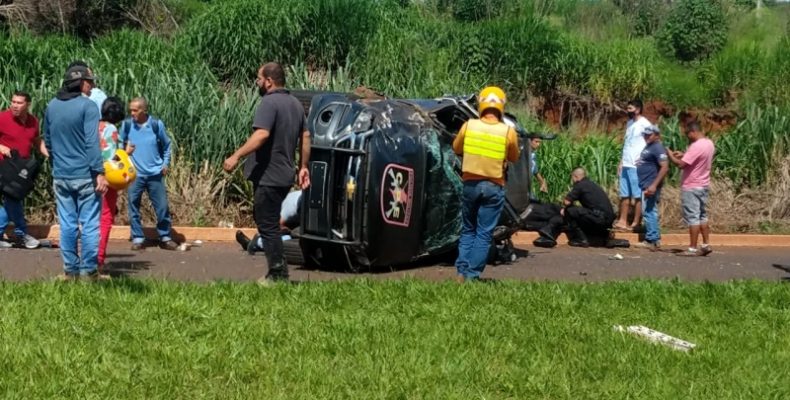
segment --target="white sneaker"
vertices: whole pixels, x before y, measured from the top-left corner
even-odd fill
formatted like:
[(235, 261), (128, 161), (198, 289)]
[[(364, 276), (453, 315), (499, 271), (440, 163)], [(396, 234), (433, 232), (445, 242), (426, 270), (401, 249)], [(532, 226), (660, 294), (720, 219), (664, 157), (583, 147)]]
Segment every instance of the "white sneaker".
[(20, 241), (25, 248), (28, 249), (34, 249), (38, 248), (40, 245), (40, 241), (31, 236), (27, 234), (25, 234)]
[(0, 240), (0, 249), (8, 249), (13, 247), (13, 245), (11, 243), (4, 240)]

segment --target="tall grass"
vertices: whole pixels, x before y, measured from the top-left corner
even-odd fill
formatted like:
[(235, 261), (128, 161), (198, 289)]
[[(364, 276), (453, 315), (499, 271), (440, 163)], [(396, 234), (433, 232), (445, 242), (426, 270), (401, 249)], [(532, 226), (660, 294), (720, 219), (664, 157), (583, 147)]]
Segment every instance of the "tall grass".
[(780, 163), (790, 152), (790, 117), (787, 110), (775, 106), (764, 108), (752, 106), (749, 110), (746, 118), (738, 124), (734, 131), (717, 141), (717, 156), (715, 160), (716, 167), (719, 172), (730, 179), (737, 185), (746, 185), (755, 186), (766, 183), (772, 171), (782, 167)]
[(380, 21), (381, 11), (386, 5), (381, 2), (371, 2), (364, 0), (325, 0), (321, 1), (295, 0), (276, 1), (272, 0), (233, 0), (211, 4), (207, 11), (192, 20), (179, 38), (180, 43), (197, 51), (219, 77), (243, 84), (253, 77), (257, 68), (261, 63), (272, 60), (287, 64), (302, 62), (311, 67), (316, 68), (343, 66), (349, 55), (362, 47)]

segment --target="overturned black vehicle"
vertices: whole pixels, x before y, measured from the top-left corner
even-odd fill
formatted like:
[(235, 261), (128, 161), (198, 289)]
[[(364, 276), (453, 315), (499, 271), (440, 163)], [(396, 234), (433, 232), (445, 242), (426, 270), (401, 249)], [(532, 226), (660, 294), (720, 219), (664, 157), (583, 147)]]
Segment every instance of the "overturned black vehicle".
[[(297, 234), (303, 260), (307, 264), (335, 267), (342, 263), (354, 270), (411, 263), (427, 257), (453, 254), (456, 250), (461, 228), (461, 160), (452, 152), (452, 141), (464, 122), (478, 116), (474, 97), (446, 97), (430, 100), (360, 99), (351, 95), (331, 93), (294, 93), (309, 107), (308, 128), (312, 135), (310, 170), (312, 185), (302, 194), (300, 230)], [(507, 115), (504, 121), (517, 129), (522, 152), (519, 161), (508, 166), (506, 190), (507, 200), (492, 242), (492, 259), (512, 261), (515, 257), (510, 239), (517, 230), (530, 228), (528, 221), (531, 183), (529, 133), (520, 126), (514, 117)]]

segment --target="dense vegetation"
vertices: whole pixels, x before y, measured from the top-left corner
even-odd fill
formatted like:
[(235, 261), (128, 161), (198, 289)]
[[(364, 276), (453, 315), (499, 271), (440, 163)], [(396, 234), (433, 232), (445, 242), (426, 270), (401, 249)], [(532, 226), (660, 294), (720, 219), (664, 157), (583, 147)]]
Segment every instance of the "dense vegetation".
[[(65, 66), (74, 58), (86, 58), (101, 77), (100, 85), (106, 92), (126, 98), (143, 94), (151, 100), (153, 112), (166, 122), (178, 145), (177, 164), (186, 171), (207, 170), (208, 184), (221, 198), (218, 203), (235, 203), (247, 197), (248, 189), (237, 176), (229, 180), (218, 172), (221, 160), (245, 139), (256, 98), (251, 86), (256, 67), (264, 60), (278, 60), (289, 66), (290, 87), (349, 91), (361, 84), (393, 97), (431, 97), (446, 93), (473, 93), (488, 82), (504, 86), (512, 99), (511, 108), (528, 127), (563, 131), (560, 139), (541, 149), (551, 190), (548, 199), (556, 199), (567, 187), (567, 171), (574, 165), (588, 166), (597, 181), (609, 186), (615, 179), (624, 102), (636, 96), (659, 103), (663, 109), (654, 112), (673, 147), (685, 147), (678, 133), (682, 112), (690, 110), (716, 131), (719, 153), (716, 162), (716, 177), (732, 181), (733, 187), (759, 189), (770, 183), (790, 149), (790, 84), (790, 39), (788, 35), (789, 7), (765, 1), (762, 7), (745, 0), (681, 0), (668, 5), (666, 1), (440, 0), (413, 1), (311, 0), (160, 0), (149, 2), (133, 0), (102, 0), (85, 12), (104, 14), (113, 24), (80, 25), (78, 13), (55, 24), (30, 23), (8, 12), (0, 37), (0, 106), (6, 106), (10, 92), (18, 88), (32, 91), (39, 116), (58, 85)], [(28, 206), (49, 210), (48, 183), (42, 180), (38, 195)], [(180, 223), (215, 223), (217, 215), (184, 216)], [(38, 3), (30, 0), (11, 4)]]

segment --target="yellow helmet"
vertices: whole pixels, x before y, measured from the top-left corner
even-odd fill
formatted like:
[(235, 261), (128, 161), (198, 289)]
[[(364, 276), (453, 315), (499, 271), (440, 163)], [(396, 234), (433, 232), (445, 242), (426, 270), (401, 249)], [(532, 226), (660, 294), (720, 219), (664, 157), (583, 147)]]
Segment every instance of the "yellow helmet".
[(478, 111), (481, 115), (484, 110), (491, 108), (499, 110), (500, 116), (504, 115), (504, 107), (507, 100), (505, 93), (501, 88), (494, 86), (490, 86), (483, 89), (480, 93), (478, 99)]
[(126, 151), (118, 149), (112, 159), (104, 162), (105, 176), (109, 186), (116, 190), (122, 190), (128, 187), (136, 177), (136, 170), (129, 157)]

